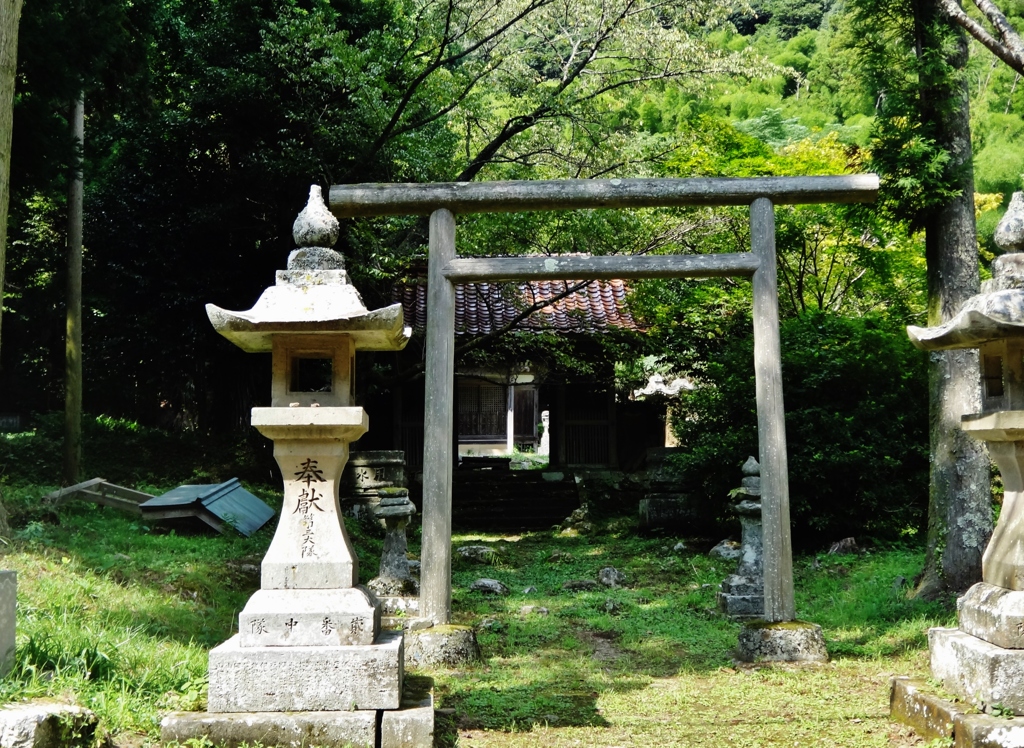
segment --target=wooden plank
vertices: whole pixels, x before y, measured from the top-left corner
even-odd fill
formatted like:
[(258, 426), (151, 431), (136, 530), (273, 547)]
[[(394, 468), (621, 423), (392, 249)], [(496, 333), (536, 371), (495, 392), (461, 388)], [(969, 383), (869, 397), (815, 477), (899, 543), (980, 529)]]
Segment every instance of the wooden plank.
[(106, 495), (112, 495), (136, 503), (142, 503), (150, 499), (154, 498), (154, 495), (110, 483), (105, 483), (102, 487), (102, 492)]
[(106, 506), (138, 515), (142, 513), (137, 502), (108, 495), (90, 490), (81, 490), (76, 498), (86, 499), (94, 503)]
[(425, 348), (426, 353), (422, 517), (421, 578), (420, 602), (422, 615), (438, 624), (449, 624), (451, 617), (451, 499), (453, 458), (454, 378), (454, 342), (455, 298), (454, 287), (441, 272), (455, 257), (455, 218), (449, 210), (434, 211), (429, 220), (428, 309)]
[(770, 198), (778, 204), (874, 202), (880, 181), (874, 173), (853, 175), (790, 177), (658, 179), (581, 179), (418, 184), (369, 183), (331, 186), (329, 199), (331, 210), (339, 217), (398, 215), (427, 215), (441, 208), (457, 213), (498, 212), (608, 208), (748, 205), (758, 198)]
[(73, 494), (81, 490), (92, 487), (105, 482), (104, 478), (95, 478), (74, 485), (59, 489), (42, 497), (43, 501), (63, 501), (71, 498)]
[(457, 258), (448, 263), (442, 271), (444, 276), (454, 283), (485, 281), (592, 279), (615, 279), (640, 278), (752, 276), (758, 267), (759, 258), (751, 253), (730, 253), (710, 255), (612, 256), (598, 257), (515, 257), (493, 258)]
[(758, 199), (751, 204), (750, 219), (752, 251), (760, 257), (760, 266), (753, 278), (754, 361), (761, 484), (765, 620), (772, 622), (789, 621), (795, 618), (788, 480), (787, 452), (781, 370), (781, 349), (779, 332), (774, 210), (772, 203), (766, 199)]

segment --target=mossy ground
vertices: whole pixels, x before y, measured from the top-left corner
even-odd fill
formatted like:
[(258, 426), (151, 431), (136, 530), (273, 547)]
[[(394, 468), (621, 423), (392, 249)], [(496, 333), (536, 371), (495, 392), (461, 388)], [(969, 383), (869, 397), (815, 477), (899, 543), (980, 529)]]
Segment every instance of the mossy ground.
[[(891, 548), (851, 557), (806, 556), (796, 559), (798, 617), (822, 624), (834, 661), (820, 666), (739, 666), (731, 660), (739, 626), (716, 614), (713, 593), (731, 565), (705, 555), (710, 543), (688, 542), (694, 550), (672, 551), (679, 537), (639, 538), (628, 520), (607, 524), (595, 535), (569, 537), (550, 532), (508, 536), (457, 536), (455, 545), (481, 541), (501, 550), (494, 563), (480, 566), (457, 558), (453, 574), (455, 621), (475, 627), (485, 659), (462, 669), (433, 671), (440, 706), (454, 709), (457, 730), (445, 739), (463, 746), (794, 746), (913, 746), (913, 737), (888, 721), (888, 680), (893, 674), (927, 676), (925, 633), (930, 625), (946, 625), (954, 618), (949, 606), (908, 601), (898, 580), (918, 573), (923, 554), (914, 548)], [(0, 565), (19, 572), (18, 660), (15, 672), (0, 684), (0, 697), (7, 701), (46, 695), (95, 709), (115, 747), (155, 744), (162, 712), (205, 707), (207, 650), (233, 634), (239, 609), (259, 583), (257, 566), (273, 530), (269, 527), (252, 537), (162, 535), (126, 514), (86, 504), (69, 504), (54, 515), (39, 508), (38, 498), (49, 489), (29, 487), (4, 492), (14, 520), (16, 538)], [(376, 527), (349, 525), (361, 559), (363, 581), (373, 575), (381, 544)], [(566, 580), (593, 579), (608, 564), (628, 575), (625, 587), (587, 592), (563, 591)], [(513, 592), (506, 598), (489, 597), (468, 590), (471, 581), (483, 576), (501, 579)], [(525, 604), (547, 609), (547, 615), (520, 612)]]

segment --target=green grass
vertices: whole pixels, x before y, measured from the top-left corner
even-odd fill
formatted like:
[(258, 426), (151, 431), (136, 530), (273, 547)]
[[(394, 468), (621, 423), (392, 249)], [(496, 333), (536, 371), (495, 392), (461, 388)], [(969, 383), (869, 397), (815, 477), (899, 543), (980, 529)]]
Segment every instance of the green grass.
[[(908, 601), (894, 579), (914, 577), (923, 562), (919, 549), (886, 549), (849, 557), (799, 557), (796, 561), (797, 617), (821, 623), (834, 661), (822, 666), (739, 666), (731, 658), (740, 626), (717, 615), (714, 591), (731, 566), (699, 552), (671, 550), (678, 538), (637, 538), (631, 523), (620, 519), (593, 536), (567, 536), (549, 532), (507, 536), (458, 536), (455, 545), (484, 542), (500, 550), (495, 562), (483, 566), (456, 558), (453, 574), (454, 622), (475, 626), (485, 659), (460, 669), (434, 671), (440, 705), (455, 709), (460, 746), (611, 746), (690, 745), (775, 746), (808, 745), (871, 746), (911, 745), (887, 719), (888, 679), (893, 674), (926, 675), (925, 630), (952, 622), (951, 607)], [(93, 709), (117, 747), (155, 743), (162, 712), (205, 708), (207, 651), (234, 633), (238, 611), (259, 584), (257, 566), (273, 532), (269, 526), (252, 538), (162, 534), (119, 512), (82, 503), (70, 503), (55, 515), (39, 506), (46, 488), (4, 489), (16, 536), (1, 564), (19, 573), (18, 647), (16, 672), (0, 683), (4, 701), (44, 696), (70, 700)], [(382, 536), (374, 525), (349, 524), (365, 580), (375, 573)], [(564, 592), (566, 580), (592, 579), (608, 564), (626, 573), (627, 586), (590, 592)], [(507, 598), (488, 597), (467, 588), (478, 577), (497, 577), (513, 591)], [(547, 615), (520, 612), (525, 604), (547, 608)]]

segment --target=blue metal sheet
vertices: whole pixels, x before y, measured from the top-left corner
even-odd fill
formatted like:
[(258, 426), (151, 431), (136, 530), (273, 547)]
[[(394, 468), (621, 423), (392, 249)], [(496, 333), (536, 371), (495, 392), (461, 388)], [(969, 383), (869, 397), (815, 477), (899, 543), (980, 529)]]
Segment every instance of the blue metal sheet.
[(216, 485), (183, 485), (139, 505), (143, 513), (165, 511), (169, 509), (194, 507), (197, 518), (200, 512), (208, 512), (247, 537), (257, 531), (274, 516), (274, 510), (257, 497), (243, 488), (236, 477)]

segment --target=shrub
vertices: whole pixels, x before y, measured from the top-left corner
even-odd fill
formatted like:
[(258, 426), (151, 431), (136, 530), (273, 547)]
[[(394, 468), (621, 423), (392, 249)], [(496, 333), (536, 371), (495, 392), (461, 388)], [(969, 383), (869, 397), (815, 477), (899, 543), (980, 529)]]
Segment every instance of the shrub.
[[(848, 318), (813, 312), (782, 323), (782, 359), (792, 521), (796, 543), (817, 548), (832, 540), (851, 535), (893, 539), (916, 533), (924, 524), (927, 510), (928, 461), (926, 359), (912, 347), (902, 329), (874, 317)], [(706, 499), (707, 512), (721, 521), (728, 517), (729, 491), (739, 485), (740, 466), (748, 455), (758, 455), (752, 337), (729, 343), (718, 360), (709, 363), (704, 382), (690, 395), (675, 420), (676, 433), (686, 452), (678, 457), (689, 490)]]

